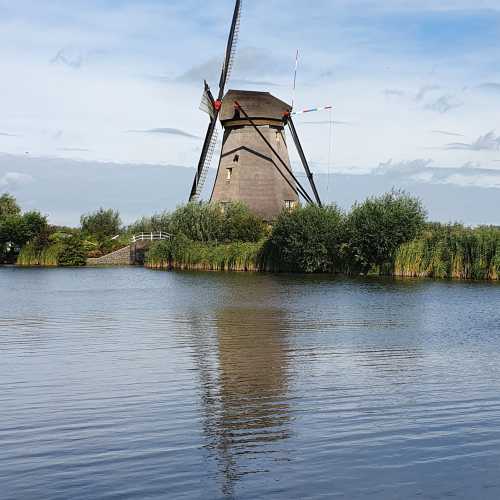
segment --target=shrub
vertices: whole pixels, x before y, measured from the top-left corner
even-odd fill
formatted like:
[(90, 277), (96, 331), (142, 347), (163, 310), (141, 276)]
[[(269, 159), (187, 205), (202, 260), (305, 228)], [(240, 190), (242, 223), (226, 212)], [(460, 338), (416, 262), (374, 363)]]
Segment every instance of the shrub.
[(176, 209), (169, 218), (168, 232), (175, 236), (183, 233), (191, 241), (223, 243), (224, 242), (244, 241), (255, 242), (261, 239), (265, 234), (266, 227), (262, 219), (255, 215), (242, 203), (228, 203), (223, 205), (215, 203), (190, 203)]
[(58, 257), (58, 265), (65, 267), (69, 267), (86, 266), (87, 254), (83, 239), (78, 235), (71, 235), (70, 237), (66, 238), (60, 243), (61, 247)]
[(97, 211), (81, 216), (81, 232), (87, 237), (94, 240), (97, 244), (99, 250), (106, 253), (112, 245), (111, 238), (119, 234), (122, 224), (119, 212), (111, 209), (106, 209), (101, 208)]
[(170, 219), (171, 215), (167, 212), (161, 212), (163, 213), (156, 214), (150, 217), (143, 217), (139, 219), (135, 222), (127, 227), (126, 231), (128, 235), (134, 235), (142, 233), (159, 232), (163, 232), (168, 233), (170, 229)]
[(343, 213), (334, 205), (321, 208), (313, 205), (300, 207), (290, 211), (283, 211), (274, 224), (266, 251), (266, 259), (270, 262), (270, 266), (286, 271), (294, 271), (310, 273), (332, 271), (340, 266), (339, 251), (343, 235)]
[(412, 240), (420, 233), (424, 226), (426, 217), (426, 213), (419, 199), (412, 197), (401, 191), (394, 190), (382, 196), (370, 198), (363, 203), (354, 205), (346, 220), (347, 241), (344, 250), (348, 272), (367, 272), (374, 266), (380, 266), (392, 262), (398, 247), (404, 243)]
[(0, 261), (15, 262), (20, 248), (30, 241), (37, 241), (40, 245), (46, 241), (48, 229), (47, 219), (38, 212), (32, 211), (21, 215), (16, 213), (0, 217)]

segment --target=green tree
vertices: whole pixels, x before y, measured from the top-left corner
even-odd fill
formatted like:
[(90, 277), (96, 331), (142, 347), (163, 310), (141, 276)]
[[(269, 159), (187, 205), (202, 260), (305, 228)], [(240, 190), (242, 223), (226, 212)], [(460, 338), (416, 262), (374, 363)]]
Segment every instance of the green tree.
[(367, 273), (373, 265), (380, 266), (392, 262), (396, 251), (400, 245), (413, 239), (419, 234), (424, 227), (426, 218), (426, 212), (420, 200), (407, 194), (403, 191), (394, 190), (379, 197), (372, 197), (360, 204), (354, 205), (346, 220), (347, 244), (344, 248), (348, 263), (349, 271)]
[(22, 215), (13, 213), (0, 218), (0, 261), (5, 262), (14, 262), (22, 246), (31, 241), (35, 242), (44, 238), (48, 230), (47, 218), (36, 211), (31, 211)]
[(284, 270), (289, 271), (310, 273), (332, 271), (339, 268), (339, 250), (343, 237), (343, 223), (344, 215), (335, 205), (327, 206), (322, 208), (314, 205), (303, 206), (290, 211), (283, 211), (274, 225), (266, 251), (270, 259)]
[(223, 211), (224, 219), (223, 235), (222, 236), (225, 241), (230, 242), (238, 241), (245, 242), (256, 242), (262, 239), (266, 233), (266, 226), (263, 220), (259, 217), (251, 212), (247, 206), (240, 202), (226, 204)]
[(179, 207), (171, 214), (169, 225), (169, 232), (176, 236), (182, 234), (191, 240), (204, 242), (223, 241), (224, 237), (224, 224), (225, 220), (223, 211), (218, 204), (202, 203), (189, 203)]
[(61, 248), (58, 258), (58, 266), (66, 267), (86, 266), (87, 254), (83, 240), (77, 233), (64, 239), (60, 242)]
[(15, 198), (11, 195), (7, 193), (3, 193), (0, 197), (0, 220), (8, 216), (14, 215), (18, 215), (22, 212)]
[(105, 209), (101, 208), (93, 213), (82, 215), (80, 220), (82, 233), (86, 236), (94, 239), (97, 243), (100, 249), (104, 250), (111, 238), (119, 234), (122, 224), (119, 212), (112, 209)]

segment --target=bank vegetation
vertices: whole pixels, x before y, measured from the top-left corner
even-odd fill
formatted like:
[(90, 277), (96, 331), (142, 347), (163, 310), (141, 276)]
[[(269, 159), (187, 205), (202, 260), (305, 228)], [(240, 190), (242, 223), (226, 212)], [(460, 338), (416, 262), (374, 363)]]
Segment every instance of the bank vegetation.
[(394, 191), (356, 204), (347, 212), (334, 205), (322, 207), (308, 206), (283, 211), (273, 224), (267, 224), (240, 202), (222, 205), (201, 203), (183, 205), (174, 211), (141, 218), (129, 226), (124, 226), (117, 211), (103, 208), (82, 216), (79, 227), (73, 228), (49, 225), (46, 217), (36, 211), (22, 212), (15, 199), (6, 193), (0, 197), (0, 263), (48, 267), (85, 265), (88, 258), (101, 256), (129, 245), (132, 234), (166, 232), (172, 238), (152, 244), (146, 256), (146, 266), (152, 269), (168, 269), (218, 271), (260, 271), (314, 273), (340, 273), (348, 275), (382, 275), (421, 278), (449, 278), (479, 280), (498, 280), (500, 275), (500, 227), (486, 226), (472, 228), (457, 224), (428, 223), (425, 210), (419, 200), (401, 191)]

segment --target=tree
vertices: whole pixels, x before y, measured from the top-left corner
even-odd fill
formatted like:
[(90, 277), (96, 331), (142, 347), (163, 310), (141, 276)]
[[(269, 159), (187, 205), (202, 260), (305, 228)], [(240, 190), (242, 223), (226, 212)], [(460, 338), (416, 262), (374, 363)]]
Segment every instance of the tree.
[(167, 231), (173, 235), (183, 234), (193, 241), (206, 242), (216, 242), (220, 243), (238, 241), (247, 242), (260, 240), (265, 234), (266, 227), (262, 219), (255, 215), (241, 202), (220, 204), (216, 203), (190, 203), (179, 207), (169, 216), (164, 213), (163, 218), (168, 227)]
[(413, 239), (420, 233), (424, 226), (426, 218), (426, 212), (420, 200), (407, 194), (403, 191), (394, 190), (379, 197), (372, 197), (360, 204), (355, 204), (348, 216), (346, 221), (347, 241), (346, 250), (350, 271), (367, 273), (373, 265), (383, 265), (391, 262), (397, 249), (400, 245)]
[(0, 220), (8, 216), (13, 215), (18, 215), (22, 212), (15, 198), (11, 195), (5, 192), (0, 198)]
[(60, 244), (61, 246), (61, 250), (58, 256), (58, 266), (69, 267), (86, 266), (87, 254), (82, 238), (76, 234), (63, 239)]
[(223, 211), (224, 219), (224, 223), (223, 240), (230, 242), (238, 241), (245, 242), (256, 242), (262, 239), (266, 233), (266, 226), (263, 220), (259, 217), (251, 212), (249, 208), (244, 204), (240, 202), (226, 204)]
[(287, 271), (308, 273), (332, 271), (339, 267), (339, 250), (342, 240), (342, 227), (344, 215), (335, 205), (323, 207), (309, 205), (305, 207), (282, 212), (274, 224), (267, 249), (269, 258), (279, 263), (280, 267)]
[(0, 218), (0, 261), (14, 261), (21, 247), (31, 241), (36, 241), (44, 238), (48, 231), (48, 227), (47, 218), (36, 211), (32, 211), (22, 215), (14, 213)]
[(122, 223), (119, 212), (111, 209), (106, 209), (100, 208), (98, 211), (83, 215), (80, 220), (82, 232), (83, 234), (96, 240), (100, 248), (103, 248), (108, 240), (120, 233)]

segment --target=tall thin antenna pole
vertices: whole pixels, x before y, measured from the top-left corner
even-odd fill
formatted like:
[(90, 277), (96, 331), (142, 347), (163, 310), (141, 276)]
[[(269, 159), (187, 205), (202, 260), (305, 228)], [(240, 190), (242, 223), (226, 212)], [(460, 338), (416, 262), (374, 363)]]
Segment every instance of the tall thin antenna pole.
[(292, 99), (291, 106), (293, 110), (295, 97), (296, 86), (297, 74), (299, 58), (299, 50), (297, 49), (296, 53), (295, 66), (293, 84)]

